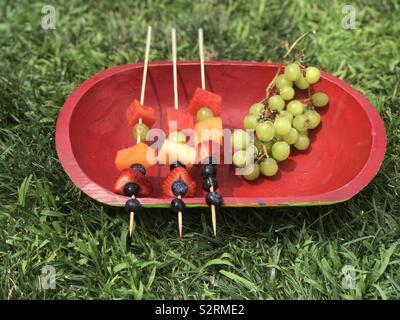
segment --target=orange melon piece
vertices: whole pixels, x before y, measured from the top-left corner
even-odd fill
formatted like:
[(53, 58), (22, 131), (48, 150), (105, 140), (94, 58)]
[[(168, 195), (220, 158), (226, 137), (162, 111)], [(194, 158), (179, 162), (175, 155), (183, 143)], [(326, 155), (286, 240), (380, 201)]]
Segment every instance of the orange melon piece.
[(145, 143), (140, 143), (125, 149), (118, 150), (115, 160), (115, 164), (118, 170), (122, 170), (129, 167), (135, 163), (140, 164), (147, 168), (153, 165), (157, 162), (155, 151)]
[(196, 141), (197, 144), (210, 140), (214, 141), (222, 145), (222, 139), (223, 141), (222, 132), (223, 129), (222, 124), (222, 119), (219, 117), (211, 117), (211, 118), (198, 122), (194, 126)]
[(160, 164), (170, 164), (174, 162), (179, 161), (185, 165), (188, 170), (195, 164), (197, 157), (197, 152), (195, 148), (187, 144), (177, 143), (173, 141), (166, 139), (163, 144), (158, 154), (157, 159)]

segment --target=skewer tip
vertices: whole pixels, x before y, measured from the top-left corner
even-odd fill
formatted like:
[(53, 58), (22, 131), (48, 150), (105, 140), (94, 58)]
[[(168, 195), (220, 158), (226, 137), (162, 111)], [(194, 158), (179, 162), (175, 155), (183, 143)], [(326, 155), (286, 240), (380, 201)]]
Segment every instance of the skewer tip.
[(216, 212), (215, 207), (213, 204), (211, 209), (212, 215), (212, 219), (213, 233), (215, 237), (216, 235), (216, 226), (217, 228), (216, 221)]
[(182, 226), (183, 228), (182, 219), (182, 213), (180, 210), (178, 213), (178, 228), (179, 238), (182, 238)]
[(133, 230), (134, 224), (134, 212), (131, 212), (130, 215), (129, 231), (129, 236), (132, 237)]
[[(211, 215), (212, 221), (213, 233), (215, 237), (216, 235), (216, 209), (215, 205), (211, 205)], [(210, 177), (210, 191), (213, 192), (214, 192), (214, 189), (212, 180)]]

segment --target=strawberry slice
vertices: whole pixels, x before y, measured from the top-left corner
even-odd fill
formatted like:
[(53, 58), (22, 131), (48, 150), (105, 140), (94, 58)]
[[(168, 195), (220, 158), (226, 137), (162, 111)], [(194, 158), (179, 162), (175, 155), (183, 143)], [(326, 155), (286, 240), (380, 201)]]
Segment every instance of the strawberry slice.
[(152, 193), (153, 189), (151, 184), (141, 172), (132, 168), (128, 168), (121, 171), (114, 184), (114, 192), (118, 194), (124, 195), (123, 191), (125, 184), (131, 182), (135, 183), (139, 185), (140, 189), (138, 196), (141, 197), (147, 197)]
[(186, 197), (192, 197), (195, 195), (196, 189), (196, 185), (195, 181), (191, 178), (188, 172), (185, 168), (181, 167), (175, 167), (177, 168), (173, 169), (165, 179), (162, 186), (162, 191), (165, 196), (170, 197), (175, 197), (175, 196), (172, 191), (172, 186), (173, 182), (178, 180), (182, 180), (186, 183), (188, 187), (188, 191), (186, 195)]

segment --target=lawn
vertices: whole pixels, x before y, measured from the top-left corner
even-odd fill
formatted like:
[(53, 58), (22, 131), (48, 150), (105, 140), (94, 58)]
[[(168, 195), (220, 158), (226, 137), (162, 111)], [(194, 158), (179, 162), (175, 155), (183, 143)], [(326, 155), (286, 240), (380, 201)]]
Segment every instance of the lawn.
[[(356, 27), (352, 30), (342, 29), (344, 1), (160, 1), (56, 1), (56, 30), (41, 29), (42, 7), (53, 2), (0, 0), (0, 299), (216, 299), (400, 299), (400, 93), (400, 5), (397, 0), (355, 1)], [(142, 61), (147, 23), (154, 27), (154, 44), (150, 60), (170, 60), (169, 26), (175, 25), (178, 31), (179, 59), (197, 59), (197, 28), (204, 27), (208, 60), (280, 61), (288, 45), (304, 32), (313, 29), (318, 32), (303, 42), (306, 63), (315, 65), (343, 79), (365, 95), (377, 108), (385, 123), (388, 141), (386, 156), (380, 171), (374, 180), (358, 195), (342, 204), (318, 207), (247, 209), (224, 209), (219, 217), (217, 238), (212, 237), (209, 209), (192, 209), (184, 216), (185, 236), (178, 239), (176, 216), (164, 209), (147, 210), (139, 217), (135, 238), (127, 240), (128, 216), (121, 210), (100, 204), (80, 192), (63, 171), (55, 150), (55, 123), (61, 107), (68, 96), (83, 80), (108, 67)], [(56, 269), (56, 289), (43, 290), (39, 279), (46, 264)], [(352, 286), (345, 285), (345, 274), (353, 276)]]

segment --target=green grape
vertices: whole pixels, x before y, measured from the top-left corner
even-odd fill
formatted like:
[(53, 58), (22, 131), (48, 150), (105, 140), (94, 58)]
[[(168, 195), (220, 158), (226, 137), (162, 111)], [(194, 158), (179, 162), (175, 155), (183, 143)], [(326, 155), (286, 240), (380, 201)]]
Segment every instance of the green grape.
[(263, 122), (258, 124), (256, 128), (256, 134), (258, 138), (259, 139), (264, 142), (272, 140), (275, 134), (275, 130), (273, 125), (271, 122), (267, 121), (268, 122)]
[(298, 139), (294, 145), (295, 148), (299, 150), (305, 150), (309, 147), (310, 143), (308, 136), (301, 134), (300, 134), (298, 138)]
[(289, 133), (291, 128), (291, 124), (289, 120), (285, 118), (281, 117), (277, 117), (274, 122), (274, 126), (276, 134), (282, 136), (283, 136)]
[(234, 149), (237, 150), (245, 150), (249, 144), (250, 142), (250, 135), (246, 132), (243, 130), (235, 130), (233, 134), (231, 136), (231, 143)]
[(258, 116), (251, 114), (250, 114), (246, 116), (243, 121), (244, 128), (247, 129), (255, 130), (255, 129), (258, 124)]
[(233, 161), (234, 166), (242, 168), (246, 167), (246, 166), (248, 162), (248, 158), (249, 158), (247, 153), (246, 150), (238, 150), (240, 151), (236, 151), (233, 155), (232, 161)]
[(252, 105), (249, 109), (249, 114), (252, 114), (258, 116), (262, 111), (264, 107), (265, 106), (261, 103), (256, 103)]
[(285, 103), (281, 96), (277, 95), (271, 96), (268, 102), (269, 106), (271, 110), (275, 110), (280, 111), (284, 109), (285, 105)]
[(320, 72), (318, 68), (310, 66), (311, 67), (307, 67), (305, 71), (306, 72), (305, 76), (305, 80), (310, 84), (314, 84), (318, 82), (320, 79)]
[(312, 129), (316, 128), (319, 124), (320, 124), (321, 120), (320, 116), (318, 112), (313, 110), (308, 110), (303, 114), (308, 117), (309, 123), (309, 128)]
[(312, 102), (314, 106), (319, 107), (323, 107), (327, 105), (329, 101), (329, 97), (325, 93), (319, 92), (315, 93), (311, 96), (311, 98)]
[(295, 117), (293, 121), (293, 127), (299, 131), (302, 131), (309, 128), (309, 122), (308, 117), (303, 114), (302, 114), (295, 116)]
[(279, 142), (274, 143), (271, 150), (272, 155), (276, 160), (281, 161), (282, 161), (288, 158), (290, 154), (290, 146), (287, 142), (283, 141), (279, 141)]
[(185, 134), (181, 132), (174, 131), (169, 134), (168, 139), (173, 142), (182, 144), (186, 143), (186, 138)]
[(288, 134), (287, 134), (283, 137), (283, 141), (287, 142), (288, 144), (292, 144), (296, 143), (297, 140), (299, 135), (298, 131), (294, 128), (291, 128)]
[(249, 181), (253, 181), (257, 179), (259, 177), (260, 173), (260, 168), (258, 164), (256, 162), (255, 164), (250, 167), (252, 168), (249, 168), (249, 173), (244, 175), (243, 174), (243, 178)]
[(197, 121), (201, 121), (214, 117), (214, 114), (212, 110), (208, 108), (204, 107), (198, 110), (196, 115)]
[(278, 89), (280, 89), (287, 86), (291, 87), (293, 86), (293, 82), (289, 80), (284, 76), (286, 75), (281, 74), (276, 78), (275, 85)]
[(281, 117), (286, 118), (292, 125), (293, 119), (293, 114), (290, 112), (286, 110), (282, 110), (281, 112), (280, 110), (279, 117)]
[(304, 111), (304, 105), (298, 100), (291, 100), (287, 105), (287, 110), (294, 116), (296, 116), (302, 114)]
[(295, 82), (296, 87), (302, 90), (308, 89), (310, 85), (305, 79), (303, 75), (301, 73), (300, 79), (299, 79), (296, 81)]
[(138, 136), (140, 140), (141, 141), (145, 141), (148, 133), (149, 129), (147, 125), (143, 123), (137, 123), (133, 128), (133, 134), (137, 140)]
[(278, 165), (276, 161), (272, 158), (268, 158), (260, 162), (259, 167), (260, 165), (260, 170), (263, 175), (269, 177), (274, 176), (278, 171)]
[(295, 63), (290, 63), (292, 64), (289, 64), (285, 67), (284, 74), (287, 79), (291, 81), (296, 81), (300, 78), (301, 74), (301, 71), (299, 65)]
[(279, 94), (284, 100), (290, 100), (294, 98), (295, 92), (293, 88), (291, 87), (282, 87), (284, 88), (280, 89)]

